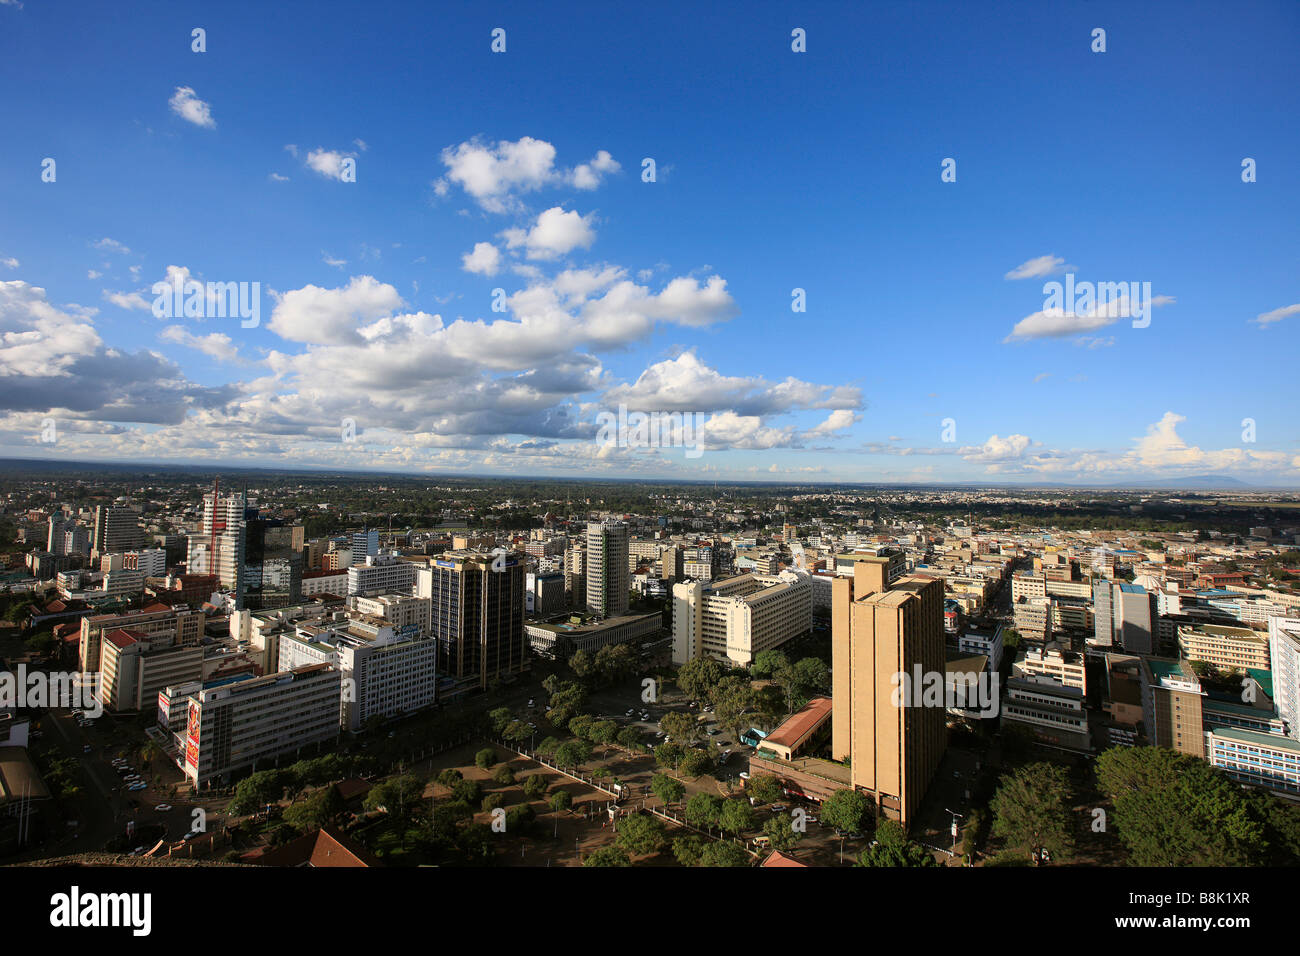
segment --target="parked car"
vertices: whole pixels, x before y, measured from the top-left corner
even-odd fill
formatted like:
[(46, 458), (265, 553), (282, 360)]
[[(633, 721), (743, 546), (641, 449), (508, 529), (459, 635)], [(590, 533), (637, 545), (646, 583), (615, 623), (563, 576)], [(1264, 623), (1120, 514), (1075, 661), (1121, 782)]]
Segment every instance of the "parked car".
[(168, 812), (172, 809), (171, 805), (167, 804), (160, 804), (155, 807), (155, 812)]

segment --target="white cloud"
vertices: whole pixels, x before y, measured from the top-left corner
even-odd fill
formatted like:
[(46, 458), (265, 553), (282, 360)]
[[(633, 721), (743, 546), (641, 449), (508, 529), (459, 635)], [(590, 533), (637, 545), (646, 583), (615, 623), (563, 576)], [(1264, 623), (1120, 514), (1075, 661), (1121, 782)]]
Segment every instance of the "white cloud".
[(498, 213), (521, 209), (520, 196), (549, 186), (568, 185), (585, 190), (595, 189), (604, 176), (621, 168), (606, 150), (600, 150), (593, 159), (572, 170), (563, 170), (555, 166), (556, 149), (551, 143), (526, 136), (514, 142), (504, 140), (494, 144), (471, 140), (443, 150), (441, 159), (447, 171), (444, 177), (433, 183), (437, 196), (446, 196), (452, 184), (458, 185), (487, 211)]
[(273, 172), (269, 174), (268, 179), (273, 182), (288, 182), (290, 178)]
[(166, 326), (160, 333), (160, 339), (200, 351), (220, 361), (229, 362), (238, 360), (238, 350), (229, 336), (221, 333), (212, 333), (202, 336), (196, 335), (181, 326)]
[(317, 344), (359, 344), (362, 340), (357, 329), (359, 324), (391, 313), (404, 304), (395, 288), (368, 275), (353, 277), (346, 288), (326, 289), (311, 285), (279, 295), (269, 323), (270, 330), (289, 341)]
[(540, 214), (532, 228), (526, 231), (518, 228), (505, 230), (502, 234), (509, 249), (524, 247), (529, 260), (552, 260), (567, 254), (576, 248), (590, 248), (596, 237), (592, 224), (594, 220), (594, 213), (585, 217), (574, 211), (567, 212), (557, 205)]
[(1280, 321), (1292, 315), (1300, 314), (1300, 302), (1267, 312), (1259, 315), (1252, 321), (1261, 327), (1265, 327), (1269, 325)]
[(323, 176), (340, 181), (344, 181), (345, 169), (345, 160), (355, 160), (357, 154), (353, 152), (343, 152), (319, 148), (309, 152), (305, 161), (307, 167)]
[(6, 258), (0, 259), (0, 264), (8, 268), (13, 269), (19, 268), (20, 262), (15, 258), (10, 257)]
[(1006, 273), (1004, 279), (1015, 280), (1044, 277), (1058, 272), (1063, 269), (1065, 262), (1064, 258), (1048, 255), (1030, 259)]
[(501, 259), (500, 250), (493, 244), (486, 242), (477, 242), (470, 253), (466, 253), (462, 258), (462, 268), (467, 272), (490, 276), (496, 275), (500, 269)]
[(1004, 343), (1029, 339), (1072, 336), (1109, 326), (1122, 319), (1136, 316), (1138, 308), (1142, 308), (1145, 316), (1149, 319), (1152, 308), (1169, 304), (1175, 301), (1172, 297), (1162, 295), (1153, 297), (1146, 303), (1131, 302), (1126, 294), (1120, 294), (1115, 298), (1096, 303), (1090, 308), (1075, 312), (1056, 307), (1034, 313), (1017, 322), (1010, 334), (1004, 339)]
[(113, 252), (124, 255), (129, 255), (131, 250), (121, 243), (111, 238), (105, 237), (96, 241), (92, 244), (95, 248)]
[(1021, 459), (1031, 443), (1029, 436), (1015, 434), (1002, 438), (995, 433), (983, 445), (963, 448), (958, 452), (966, 461), (989, 463)]
[(322, 250), (322, 261), (329, 266), (337, 268), (341, 268), (347, 265), (347, 260), (332, 257), (329, 253)]
[(103, 290), (103, 299), (123, 309), (132, 310), (151, 311), (152, 307), (151, 301), (146, 299), (140, 292), (115, 292), (108, 290)]
[(193, 87), (177, 87), (169, 102), (172, 112), (194, 125), (207, 128), (215, 128), (216, 124), (211, 115), (210, 105), (197, 97)]

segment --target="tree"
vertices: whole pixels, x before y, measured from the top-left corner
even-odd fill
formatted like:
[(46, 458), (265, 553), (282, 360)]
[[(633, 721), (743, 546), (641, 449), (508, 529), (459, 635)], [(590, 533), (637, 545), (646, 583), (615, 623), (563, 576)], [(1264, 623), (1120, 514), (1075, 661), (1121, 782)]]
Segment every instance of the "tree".
[(865, 867), (932, 867), (939, 866), (932, 853), (921, 846), (908, 840), (905, 831), (898, 822), (884, 818), (877, 827), (875, 843), (859, 854), (857, 865)]
[(573, 717), (568, 724), (569, 731), (577, 738), (586, 738), (595, 720), (594, 716), (585, 714)]
[(1130, 864), (1138, 866), (1243, 866), (1260, 862), (1266, 830), (1238, 785), (1222, 772), (1200, 759), (1160, 746), (1107, 749), (1096, 761), (1097, 782), (1113, 803), (1115, 829), (1130, 854)]
[(994, 816), (992, 834), (1005, 840), (1008, 848), (1028, 855), (1037, 862), (1042, 862), (1045, 850), (1053, 861), (1064, 861), (1072, 854), (1074, 843), (1069, 780), (1063, 767), (1041, 762), (1019, 768), (1014, 774), (1004, 776), (990, 806)]
[(586, 679), (597, 674), (596, 664), (590, 653), (580, 649), (571, 656), (568, 662), (570, 668), (579, 679)]
[(569, 809), (572, 805), (572, 795), (566, 790), (560, 789), (551, 793), (548, 802), (552, 811), (558, 816), (560, 812)]
[(536, 814), (530, 805), (525, 803), (516, 806), (507, 812), (506, 821), (506, 832), (525, 836), (532, 829)]
[(641, 732), (634, 726), (629, 725), (620, 729), (616, 736), (617, 743), (626, 749), (633, 750), (641, 748)]
[(848, 789), (842, 789), (834, 792), (822, 805), (821, 819), (836, 829), (850, 833), (858, 832), (863, 828), (868, 817), (872, 810), (872, 802), (867, 796), (859, 791)]
[(680, 744), (669, 742), (655, 748), (654, 754), (657, 765), (666, 769), (671, 768), (675, 769), (682, 756), (684, 749)]
[(489, 813), (494, 809), (503, 806), (505, 798), (503, 794), (499, 792), (494, 792), (483, 797), (481, 805), (482, 812)]
[(463, 801), (472, 805), (478, 803), (482, 796), (482, 789), (480, 784), (476, 781), (464, 779), (455, 783), (452, 788), (452, 799)]
[(500, 735), (513, 716), (511, 710), (506, 707), (501, 707), (492, 710), (487, 714), (495, 734)]
[(635, 814), (620, 820), (616, 843), (631, 856), (644, 856), (659, 852), (667, 843), (665, 827), (662, 822), (648, 814)]
[(655, 774), (651, 782), (651, 791), (666, 805), (672, 805), (681, 800), (685, 791), (685, 786), (681, 782), (665, 773), (660, 772)]
[(627, 853), (621, 848), (614, 846), (605, 846), (597, 849), (584, 860), (583, 866), (602, 867), (625, 867), (631, 865)]
[(305, 801), (290, 807), (284, 813), (283, 821), (298, 830), (305, 832), (321, 828), (331, 821), (343, 809), (343, 803), (336, 786), (329, 786), (318, 791)]
[(745, 799), (729, 799), (722, 802), (718, 818), (719, 826), (725, 831), (734, 835), (753, 827), (755, 816), (753, 809)]
[(701, 854), (701, 865), (708, 867), (744, 867), (752, 865), (753, 860), (747, 852), (732, 842), (717, 841), (711, 842), (704, 847)]
[(414, 774), (409, 773), (387, 779), (372, 788), (365, 798), (364, 805), (367, 810), (383, 808), (390, 814), (400, 819), (406, 817), (417, 802), (421, 799), (425, 785), (423, 780)]
[(704, 826), (711, 827), (717, 824), (722, 802), (721, 798), (702, 792), (692, 795), (685, 805), (685, 815), (688, 822), (696, 826)]
[(805, 834), (794, 829), (792, 817), (788, 814), (777, 814), (764, 822), (762, 832), (768, 839), (773, 848), (780, 851), (786, 851), (793, 848), (803, 838)]
[(608, 747), (615, 739), (620, 726), (612, 720), (601, 720), (593, 723), (588, 730), (587, 738), (593, 743)]
[(453, 788), (455, 784), (463, 779), (463, 774), (458, 770), (454, 768), (446, 768), (437, 775), (436, 780), (438, 784), (448, 789)]
[(492, 748), (485, 748), (477, 752), (475, 758), (475, 762), (478, 768), (482, 770), (487, 770), (495, 762), (496, 754)]
[(515, 775), (512, 769), (508, 764), (503, 763), (495, 769), (491, 780), (498, 785), (507, 786), (515, 784)]
[(526, 796), (532, 799), (540, 798), (546, 791), (548, 787), (548, 782), (546, 777), (540, 773), (534, 773), (523, 778), (523, 790)]
[(672, 842), (672, 852), (679, 865), (686, 867), (698, 866), (701, 861), (703, 842), (699, 837), (692, 835), (675, 838)]
[(552, 736), (548, 736), (537, 745), (536, 754), (542, 758), (552, 757), (561, 745), (561, 741), (557, 738)]
[(720, 662), (708, 657), (697, 657), (683, 664), (677, 672), (676, 681), (679, 687), (690, 696), (705, 700), (711, 699), (714, 688), (727, 672)]
[(761, 679), (769, 678), (778, 671), (788, 666), (789, 662), (785, 654), (781, 650), (770, 649), (759, 652), (755, 657), (751, 670), (754, 677)]
[(768, 804), (777, 801), (781, 796), (781, 782), (775, 775), (760, 773), (752, 776), (746, 781), (745, 788), (747, 795), (753, 798), (756, 805)]
[(690, 777), (698, 777), (712, 768), (715, 764), (714, 758), (706, 751), (692, 748), (684, 752), (679, 764), (680, 773)]
[(696, 741), (700, 735), (699, 722), (692, 714), (678, 712), (670, 712), (663, 717), (660, 722), (660, 727), (668, 736), (672, 738), (672, 742), (687, 746)]
[(555, 752), (555, 762), (562, 767), (576, 767), (591, 759), (592, 754), (590, 745), (581, 740), (571, 740), (561, 745)]

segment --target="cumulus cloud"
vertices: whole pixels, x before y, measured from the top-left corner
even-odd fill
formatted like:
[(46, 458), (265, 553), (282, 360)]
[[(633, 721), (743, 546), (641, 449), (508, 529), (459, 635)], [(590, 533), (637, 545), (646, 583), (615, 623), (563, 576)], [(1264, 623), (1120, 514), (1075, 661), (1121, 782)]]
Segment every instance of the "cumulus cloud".
[(501, 263), (501, 254), (499, 249), (490, 242), (477, 242), (470, 253), (466, 253), (462, 258), (462, 268), (467, 272), (488, 276), (494, 276), (499, 272)]
[(358, 344), (363, 341), (357, 325), (390, 313), (403, 305), (403, 300), (392, 285), (380, 282), (370, 275), (354, 276), (345, 288), (326, 289), (311, 285), (279, 295), (269, 323), (270, 330), (288, 341), (318, 344)]
[(108, 290), (103, 290), (103, 298), (112, 304), (127, 310), (151, 311), (152, 302), (148, 300), (139, 292), (115, 292)]
[(200, 351), (221, 362), (233, 362), (238, 360), (238, 349), (229, 335), (221, 333), (213, 333), (199, 336), (180, 326), (166, 326), (159, 335), (162, 340)]
[(197, 97), (194, 89), (190, 87), (177, 87), (169, 102), (172, 112), (188, 122), (201, 127), (210, 128), (215, 128), (216, 124), (211, 115), (210, 105)]
[(585, 217), (574, 211), (567, 212), (558, 206), (548, 209), (539, 215), (534, 225), (528, 230), (517, 228), (505, 230), (502, 234), (509, 249), (524, 247), (528, 259), (543, 260), (553, 260), (567, 254), (576, 248), (590, 248), (596, 237), (592, 224), (594, 216), (590, 214)]
[(501, 213), (521, 208), (520, 197), (548, 186), (568, 185), (585, 190), (596, 189), (604, 176), (619, 171), (620, 166), (607, 151), (601, 149), (593, 159), (571, 170), (556, 168), (556, 149), (550, 142), (525, 136), (514, 142), (505, 140), (495, 143), (485, 143), (478, 140), (466, 141), (442, 151), (441, 160), (446, 169), (445, 175), (434, 182), (434, 189), (438, 196), (446, 196), (452, 185), (458, 186), (488, 212)]

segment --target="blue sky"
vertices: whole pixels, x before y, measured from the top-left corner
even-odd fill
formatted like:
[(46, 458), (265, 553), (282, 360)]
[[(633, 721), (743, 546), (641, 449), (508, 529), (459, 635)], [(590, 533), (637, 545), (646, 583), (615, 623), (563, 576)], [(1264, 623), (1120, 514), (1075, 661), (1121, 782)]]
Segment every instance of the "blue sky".
[[(1300, 5), (1281, 3), (1027, 4), (774, 4), (682, 6), (337, 4), (0, 3), (0, 117), (0, 455), (98, 460), (162, 460), (443, 472), (850, 481), (1114, 482), (1218, 473), (1261, 485), (1300, 485), (1294, 364), (1300, 316), (1297, 45)], [(169, 272), (201, 281), (261, 283), (260, 326), (228, 318), (156, 318), (151, 287)], [(1077, 281), (1151, 283), (1151, 321), (1046, 313), (1044, 284), (1071, 272)], [(699, 413), (697, 450), (601, 446), (596, 416), (622, 403), (634, 411)], [(806, 30), (807, 53), (792, 52), (792, 29)], [(943, 159), (956, 159), (956, 182), (940, 181)], [(504, 54), (489, 49), (495, 27), (507, 31)], [(206, 52), (192, 52), (192, 28), (206, 30)], [(794, 288), (806, 290), (806, 312), (790, 310)], [(643, 158), (655, 159), (656, 182), (642, 182)], [(1256, 182), (1241, 181), (1245, 157), (1256, 161)], [(1106, 52), (1092, 52), (1094, 28), (1105, 29)], [(55, 159), (56, 181), (42, 182), (44, 158)], [(499, 287), (509, 310), (491, 311)], [(350, 158), (356, 182), (338, 178)]]

